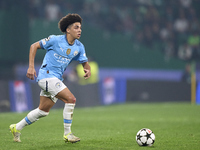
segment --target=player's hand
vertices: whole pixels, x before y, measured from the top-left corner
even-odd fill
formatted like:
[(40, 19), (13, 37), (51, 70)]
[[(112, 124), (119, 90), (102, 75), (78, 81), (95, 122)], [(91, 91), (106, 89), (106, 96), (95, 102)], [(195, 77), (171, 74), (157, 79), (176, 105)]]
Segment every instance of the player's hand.
[(36, 73), (35, 68), (28, 68), (27, 73), (26, 75), (29, 79), (34, 80), (34, 77), (37, 77)]
[(91, 74), (90, 70), (86, 69), (84, 69), (85, 75), (84, 74), (85, 79), (88, 79), (91, 75)]

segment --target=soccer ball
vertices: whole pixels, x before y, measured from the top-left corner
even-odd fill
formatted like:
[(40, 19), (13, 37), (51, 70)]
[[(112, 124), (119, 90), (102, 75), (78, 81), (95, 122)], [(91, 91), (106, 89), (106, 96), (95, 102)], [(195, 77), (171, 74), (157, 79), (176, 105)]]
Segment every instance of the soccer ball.
[(137, 142), (139, 146), (152, 146), (155, 141), (155, 135), (150, 129), (144, 128), (140, 130), (137, 132), (136, 138), (136, 142)]

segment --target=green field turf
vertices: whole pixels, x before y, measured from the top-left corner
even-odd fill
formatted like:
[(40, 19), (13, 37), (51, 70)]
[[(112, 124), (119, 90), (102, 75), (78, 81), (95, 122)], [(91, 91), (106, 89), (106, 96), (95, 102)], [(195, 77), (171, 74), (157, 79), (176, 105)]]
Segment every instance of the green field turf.
[[(47, 117), (41, 119), (35, 123), (25, 128), (22, 132), (21, 139), (22, 143), (16, 143), (12, 141), (12, 136), (8, 129), (9, 125), (17, 122), (23, 118), (28, 113), (0, 113), (0, 150), (119, 150), (144, 150), (148, 149), (163, 150), (195, 150), (200, 149), (200, 106), (187, 103), (147, 103), (143, 104), (135, 103), (128, 103), (128, 104), (105, 106), (86, 108), (75, 108), (72, 129), (75, 135), (81, 138), (81, 142), (72, 144), (70, 143), (64, 143), (63, 139), (63, 126), (62, 109), (52, 109)], [(135, 140), (135, 134), (142, 128), (149, 128), (155, 133), (156, 139), (154, 145), (151, 147), (139, 147)]]

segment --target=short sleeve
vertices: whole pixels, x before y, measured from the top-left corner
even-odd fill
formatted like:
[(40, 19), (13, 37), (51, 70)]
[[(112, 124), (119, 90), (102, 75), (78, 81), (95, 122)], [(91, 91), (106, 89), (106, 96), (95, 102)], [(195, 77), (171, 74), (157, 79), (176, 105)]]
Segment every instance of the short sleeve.
[(56, 40), (55, 36), (53, 35), (52, 35), (47, 38), (45, 38), (39, 41), (41, 48), (44, 49), (48, 50), (53, 49), (53, 46)]
[(88, 59), (86, 55), (85, 48), (83, 44), (82, 45), (81, 43), (80, 50), (79, 54), (73, 59), (80, 62), (78, 63), (83, 63), (88, 61)]

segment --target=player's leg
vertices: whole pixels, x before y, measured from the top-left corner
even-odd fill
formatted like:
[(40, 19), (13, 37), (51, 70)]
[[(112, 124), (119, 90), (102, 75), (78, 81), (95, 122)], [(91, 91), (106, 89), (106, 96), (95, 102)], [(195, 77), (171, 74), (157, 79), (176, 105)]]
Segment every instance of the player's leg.
[(64, 138), (65, 142), (69, 142), (74, 143), (80, 141), (80, 138), (77, 137), (72, 134), (71, 129), (72, 121), (73, 117), (73, 113), (75, 105), (76, 99), (74, 96), (67, 87), (64, 89), (56, 95), (56, 97), (63, 101), (64, 102), (65, 102), (64, 110), (63, 110), (64, 126)]
[(20, 134), (20, 132), (24, 127), (33, 123), (38, 120), (39, 120), (39, 118), (47, 116), (49, 113), (49, 111), (54, 104), (55, 104), (50, 98), (42, 96), (40, 96), (40, 102), (39, 107), (29, 112), (26, 117), (21, 120), (21, 121), (16, 124), (11, 124), (10, 126), (10, 130), (14, 137), (14, 141), (17, 142), (21, 142), (20, 137), (21, 132)]
[(49, 112), (52, 107), (54, 106), (55, 102), (49, 97), (44, 96), (40, 96), (40, 100), (39, 109), (46, 112)]
[(33, 110), (27, 114), (27, 116), (18, 123), (16, 124), (16, 128), (17, 130), (21, 130), (27, 125), (29, 125), (33, 123), (38, 120), (39, 120), (39, 118), (47, 116), (49, 113), (49, 111), (54, 104), (55, 104), (49, 97), (41, 96), (40, 97), (40, 102), (39, 107)]

